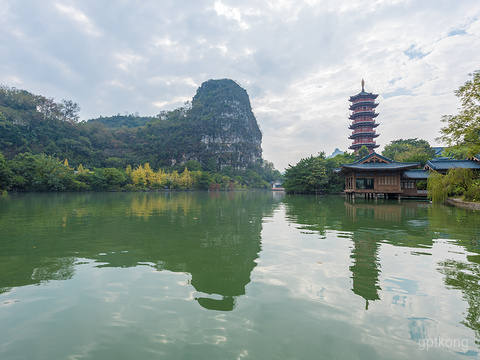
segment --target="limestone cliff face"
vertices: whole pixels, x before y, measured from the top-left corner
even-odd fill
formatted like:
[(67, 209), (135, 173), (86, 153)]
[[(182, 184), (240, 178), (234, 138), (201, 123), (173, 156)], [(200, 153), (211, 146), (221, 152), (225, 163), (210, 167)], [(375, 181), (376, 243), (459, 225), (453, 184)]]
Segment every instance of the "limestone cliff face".
[(232, 80), (226, 79), (210, 80), (203, 83), (192, 100), (192, 106), (187, 117), (192, 117), (192, 122), (202, 144), (202, 150), (198, 157), (201, 162), (214, 161), (219, 169), (229, 165), (238, 169), (246, 169), (249, 164), (261, 159), (262, 153), (261, 145), (262, 135), (252, 110), (247, 92)]

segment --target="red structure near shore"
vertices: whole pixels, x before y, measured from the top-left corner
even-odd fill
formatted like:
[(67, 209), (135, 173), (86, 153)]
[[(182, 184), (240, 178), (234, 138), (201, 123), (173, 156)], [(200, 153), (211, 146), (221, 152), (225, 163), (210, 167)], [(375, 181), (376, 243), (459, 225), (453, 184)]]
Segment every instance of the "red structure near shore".
[(378, 96), (378, 94), (369, 93), (364, 91), (364, 81), (362, 78), (362, 91), (356, 95), (350, 97), (349, 101), (353, 104), (348, 108), (353, 111), (349, 118), (352, 120), (352, 124), (348, 127), (353, 131), (349, 138), (353, 140), (353, 144), (348, 148), (354, 150), (355, 154), (358, 154), (358, 150), (364, 145), (368, 148), (370, 155), (378, 146), (374, 139), (380, 135), (376, 133), (375, 129), (379, 124), (375, 122), (375, 118), (379, 115), (375, 112), (375, 108), (379, 105), (374, 101)]

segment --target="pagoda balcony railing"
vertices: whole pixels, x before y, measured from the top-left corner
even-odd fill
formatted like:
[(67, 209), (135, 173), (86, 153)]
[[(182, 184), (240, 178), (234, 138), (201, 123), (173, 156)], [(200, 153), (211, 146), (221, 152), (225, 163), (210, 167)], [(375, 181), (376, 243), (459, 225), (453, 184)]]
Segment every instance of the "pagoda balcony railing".
[(352, 135), (357, 134), (366, 133), (374, 135), (376, 134), (376, 131), (372, 129), (368, 128), (362, 128), (358, 129), (358, 128), (352, 132)]
[(357, 109), (353, 110), (353, 114), (359, 113), (362, 112), (373, 112), (374, 110), (374, 108), (370, 107), (365, 108), (367, 109)]
[(376, 145), (376, 142), (373, 140), (364, 140), (362, 141), (355, 141), (351, 144), (354, 145)]
[(368, 117), (364, 117), (366, 118), (358, 118), (354, 119), (352, 123), (354, 124), (364, 122), (375, 122), (375, 119)]
[(363, 126), (374, 127), (378, 126), (380, 124), (375, 123), (375, 121), (372, 117), (371, 119), (356, 119), (352, 122), (350, 126), (352, 127), (352, 126), (356, 128), (356, 127), (361, 126), (364, 124)]

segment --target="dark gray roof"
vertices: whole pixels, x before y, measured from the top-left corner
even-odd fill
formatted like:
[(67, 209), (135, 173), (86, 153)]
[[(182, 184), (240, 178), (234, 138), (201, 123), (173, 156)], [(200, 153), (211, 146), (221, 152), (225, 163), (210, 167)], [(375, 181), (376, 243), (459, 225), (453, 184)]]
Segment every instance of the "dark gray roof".
[(369, 163), (364, 163), (360, 164), (356, 163), (342, 165), (343, 168), (359, 170), (379, 170), (383, 171), (390, 170), (401, 170), (408, 169), (419, 166), (419, 163), (398, 163), (400, 162), (390, 163), (371, 162)]
[(426, 162), (426, 166), (428, 166), (434, 170), (447, 170), (451, 168), (467, 168), (471, 169), (480, 170), (480, 163), (476, 161), (470, 160), (462, 160), (442, 159), (432, 159)]
[(433, 147), (431, 148), (435, 150), (435, 156), (440, 156), (442, 154), (444, 147)]
[(361, 158), (353, 163), (351, 164), (356, 164), (364, 162), (373, 157), (377, 157), (386, 161), (386, 162), (393, 163), (397, 163), (397, 162), (393, 160), (383, 156), (375, 152), (373, 152), (368, 155), (362, 158)]
[[(383, 156), (374, 152), (352, 163), (348, 164), (341, 164), (342, 168), (358, 170), (382, 171), (393, 170), (405, 170), (420, 166), (420, 163), (408, 163), (398, 162)], [(377, 157), (387, 162), (364, 162), (373, 157)]]
[(402, 177), (406, 179), (426, 179), (430, 176), (430, 172), (427, 170), (411, 169), (413, 170), (408, 170), (403, 173)]
[(356, 95), (350, 96), (349, 101), (353, 101), (357, 98), (362, 97), (369, 97), (375, 99), (378, 97), (378, 94), (374, 94), (370, 92), (365, 92), (363, 88), (362, 91)]

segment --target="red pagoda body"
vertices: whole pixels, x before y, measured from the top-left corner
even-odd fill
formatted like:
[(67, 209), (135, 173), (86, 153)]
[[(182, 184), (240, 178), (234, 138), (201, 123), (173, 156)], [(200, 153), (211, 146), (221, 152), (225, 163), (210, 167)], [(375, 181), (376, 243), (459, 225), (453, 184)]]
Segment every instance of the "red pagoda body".
[(352, 124), (348, 127), (353, 131), (349, 138), (353, 140), (352, 145), (348, 148), (354, 150), (355, 154), (357, 154), (359, 149), (364, 145), (365, 145), (371, 154), (375, 148), (380, 147), (376, 143), (374, 139), (379, 136), (376, 132), (375, 129), (379, 124), (375, 122), (375, 117), (377, 117), (379, 113), (375, 113), (375, 109), (378, 105), (375, 100), (378, 96), (378, 94), (369, 93), (364, 91), (364, 82), (362, 79), (362, 91), (356, 95), (350, 97), (349, 101), (353, 104), (348, 108), (353, 111), (349, 118), (352, 120)]

